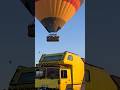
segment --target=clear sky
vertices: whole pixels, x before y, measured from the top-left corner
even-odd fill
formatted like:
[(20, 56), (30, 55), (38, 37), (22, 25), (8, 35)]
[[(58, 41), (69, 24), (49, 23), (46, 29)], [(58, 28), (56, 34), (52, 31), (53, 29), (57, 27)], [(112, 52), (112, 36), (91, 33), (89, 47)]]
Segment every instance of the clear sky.
[(57, 53), (61, 52), (68, 51), (78, 54), (82, 57), (85, 57), (85, 5), (82, 5), (80, 9), (77, 12), (64, 26), (60, 31), (58, 31), (57, 35), (60, 36), (60, 41), (58, 42), (47, 42), (46, 40), (46, 36), (49, 35), (49, 34), (39, 21), (39, 20), (36, 19), (35, 22), (35, 29), (36, 33), (35, 42), (35, 57), (36, 63), (38, 62), (40, 58), (43, 53)]

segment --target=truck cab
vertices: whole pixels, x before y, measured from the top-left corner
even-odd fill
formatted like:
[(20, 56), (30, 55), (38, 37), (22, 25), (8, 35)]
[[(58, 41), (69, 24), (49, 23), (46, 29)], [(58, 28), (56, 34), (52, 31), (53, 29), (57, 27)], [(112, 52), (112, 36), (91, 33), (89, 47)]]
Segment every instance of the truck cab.
[[(46, 54), (42, 55), (40, 62), (37, 65), (38, 70), (36, 70), (36, 74), (35, 87), (39, 90), (39, 89), (42, 90), (46, 89), (55, 90), (80, 90), (81, 88), (84, 76), (84, 63), (80, 56), (77, 55), (73, 53), (69, 52), (63, 52), (65, 53), (50, 54)], [(78, 74), (79, 73), (81, 74)]]

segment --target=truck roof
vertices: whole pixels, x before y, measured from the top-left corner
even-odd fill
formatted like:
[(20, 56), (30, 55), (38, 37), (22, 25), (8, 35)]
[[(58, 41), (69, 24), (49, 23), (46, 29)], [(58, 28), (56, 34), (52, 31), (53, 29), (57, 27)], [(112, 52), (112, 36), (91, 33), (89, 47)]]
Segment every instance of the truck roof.
[(78, 55), (79, 57), (79, 55), (72, 52), (66, 51), (64, 52), (58, 53), (54, 53), (50, 54), (52, 53), (48, 54), (50, 53), (46, 54), (42, 54), (43, 56), (47, 55), (46, 56), (58, 55), (61, 54), (70, 53), (76, 55)]

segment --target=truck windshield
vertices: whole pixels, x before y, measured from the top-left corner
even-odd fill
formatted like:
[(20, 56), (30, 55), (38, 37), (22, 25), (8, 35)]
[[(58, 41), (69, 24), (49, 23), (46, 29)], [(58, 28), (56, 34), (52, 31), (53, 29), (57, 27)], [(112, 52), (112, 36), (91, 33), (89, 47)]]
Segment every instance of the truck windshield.
[(59, 69), (58, 68), (54, 68), (50, 67), (48, 68), (43, 68), (39, 70), (36, 71), (36, 78), (43, 79), (45, 78), (50, 79), (58, 79), (59, 77)]
[(42, 58), (46, 61), (48, 61), (53, 60), (51, 61), (55, 60), (53, 61), (63, 60), (64, 56), (63, 58), (64, 54), (58, 54), (56, 55), (49, 55), (51, 56), (47, 55), (49, 56), (44, 56), (44, 58)]
[(58, 79), (59, 77), (59, 69), (55, 68), (47, 68), (47, 78), (50, 79)]

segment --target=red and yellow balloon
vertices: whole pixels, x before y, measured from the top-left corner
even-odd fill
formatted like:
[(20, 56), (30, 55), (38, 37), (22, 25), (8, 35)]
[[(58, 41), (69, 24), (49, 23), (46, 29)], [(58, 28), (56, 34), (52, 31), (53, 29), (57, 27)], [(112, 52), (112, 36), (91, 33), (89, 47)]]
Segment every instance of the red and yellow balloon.
[(35, 0), (35, 16), (36, 16), (39, 21), (40, 19), (40, 21), (47, 30), (49, 32), (56, 32), (61, 29), (66, 22), (73, 16), (80, 7), (82, 5), (83, 1), (84, 0)]
[[(51, 32), (55, 33), (62, 28), (67, 21), (75, 14), (82, 4), (84, 0), (21, 0), (21, 1), (28, 10), (32, 15), (33, 16), (34, 16), (39, 20), (49, 33), (53, 33)], [(51, 34), (50, 35), (51, 36), (50, 38), (54, 38), (55, 37), (59, 38), (59, 36)], [(48, 37), (49, 39), (49, 35)]]

